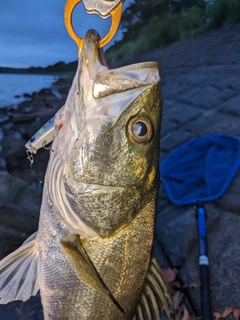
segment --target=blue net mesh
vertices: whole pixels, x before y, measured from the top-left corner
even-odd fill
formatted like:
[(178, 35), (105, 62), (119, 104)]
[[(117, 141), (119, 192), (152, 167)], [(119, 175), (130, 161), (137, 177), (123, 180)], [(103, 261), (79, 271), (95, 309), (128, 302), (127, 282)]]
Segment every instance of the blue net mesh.
[(223, 194), (229, 185), (237, 170), (240, 164), (240, 140), (230, 135), (215, 134), (206, 136), (192, 140), (184, 144), (173, 151), (165, 158), (160, 167), (161, 178), (170, 199), (174, 203), (180, 205), (199, 202), (203, 202), (215, 200)]

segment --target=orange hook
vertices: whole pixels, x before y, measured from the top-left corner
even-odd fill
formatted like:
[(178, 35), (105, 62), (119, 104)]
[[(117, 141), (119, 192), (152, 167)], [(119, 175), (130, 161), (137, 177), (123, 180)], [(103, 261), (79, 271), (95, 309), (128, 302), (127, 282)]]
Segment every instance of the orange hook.
[[(82, 48), (83, 42), (83, 38), (79, 38), (76, 34), (73, 28), (72, 23), (72, 15), (73, 11), (77, 4), (81, 2), (83, 0), (67, 0), (64, 13), (64, 18), (66, 27), (69, 34), (73, 40), (77, 43), (78, 49), (78, 55), (79, 57)], [(104, 38), (100, 40), (98, 44), (100, 48), (104, 46), (109, 43), (116, 33), (119, 26), (122, 14), (122, 2), (120, 2), (110, 13), (110, 14), (112, 18), (112, 23), (110, 29), (108, 33)]]

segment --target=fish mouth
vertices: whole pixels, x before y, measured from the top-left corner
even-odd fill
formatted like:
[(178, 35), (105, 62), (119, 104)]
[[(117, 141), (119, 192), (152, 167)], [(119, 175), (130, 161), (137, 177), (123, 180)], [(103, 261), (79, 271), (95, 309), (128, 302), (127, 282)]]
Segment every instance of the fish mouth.
[(73, 143), (78, 139), (83, 142), (87, 129), (94, 138), (101, 133), (103, 127), (107, 126), (109, 128), (113, 127), (120, 116), (137, 97), (146, 90), (146, 88), (152, 86), (160, 81), (158, 70), (160, 65), (154, 62), (145, 62), (115, 69), (110, 70), (104, 56), (102, 48), (98, 48), (99, 34), (94, 30), (89, 30), (85, 35), (77, 70), (63, 110), (56, 118), (55, 122), (56, 132), (55, 137), (64, 130), (64, 123), (68, 123), (68, 127), (70, 132), (62, 134), (61, 141), (62, 146), (64, 142), (68, 147), (68, 156), (71, 151)]
[(89, 75), (89, 78), (93, 80), (95, 79), (97, 73), (108, 70), (109, 68), (103, 53), (103, 50), (98, 48), (98, 42), (100, 39), (100, 37), (96, 30), (90, 29), (92, 30), (88, 30), (84, 38), (84, 41), (82, 49), (81, 56), (82, 64), (83, 64), (87, 67)]
[(148, 87), (160, 81), (159, 74), (159, 64), (155, 62), (144, 62), (114, 69), (109, 69), (107, 62), (105, 59), (102, 48), (98, 48), (98, 42), (100, 38), (99, 34), (94, 30), (89, 30), (85, 35), (80, 58), (79, 68), (77, 73), (78, 81), (79, 95), (82, 100), (81, 112), (85, 113), (86, 121), (96, 116), (106, 116), (107, 120), (113, 125), (115, 121), (126, 108), (133, 101)]

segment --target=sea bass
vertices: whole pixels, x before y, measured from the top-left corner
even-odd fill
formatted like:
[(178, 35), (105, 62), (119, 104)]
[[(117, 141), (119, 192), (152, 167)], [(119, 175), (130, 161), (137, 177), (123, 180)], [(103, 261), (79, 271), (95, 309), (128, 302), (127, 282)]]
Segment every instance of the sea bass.
[(168, 290), (160, 268), (152, 253), (155, 207), (158, 188), (158, 162), (161, 107), (162, 103), (159, 87), (160, 78), (158, 64), (154, 62), (141, 63), (110, 70), (98, 45), (99, 35), (91, 29), (85, 36), (77, 71), (65, 104), (56, 114), (54, 122), (54, 138), (45, 179), (38, 231), (26, 240), (21, 247), (0, 262), (0, 303), (7, 303), (13, 300), (26, 300), (40, 290), (45, 319), (57, 320), (138, 319), (170, 319), (174, 311)]

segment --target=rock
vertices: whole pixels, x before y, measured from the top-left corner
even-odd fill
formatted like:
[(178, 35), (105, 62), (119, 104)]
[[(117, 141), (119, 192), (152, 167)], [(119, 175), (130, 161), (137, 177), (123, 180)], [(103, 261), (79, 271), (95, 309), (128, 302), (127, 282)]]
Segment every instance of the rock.
[(35, 297), (31, 297), (28, 301), (24, 302), (20, 301), (16, 301), (9, 303), (6, 305), (0, 305), (0, 320), (43, 320), (43, 312), (41, 302), (40, 294), (38, 293)]
[[(42, 109), (44, 110), (36, 110), (35, 113), (19, 115), (22, 117), (22, 122), (14, 123), (14, 127), (10, 129), (4, 128), (3, 129), (4, 136), (2, 140), (2, 150), (1, 154), (7, 166), (5, 166), (10, 173), (15, 176), (25, 180), (31, 183), (38, 180), (37, 176), (41, 180), (43, 180), (49, 155), (49, 152), (43, 149), (39, 152), (35, 158), (36, 159), (40, 159), (34, 163), (34, 170), (36, 170), (36, 173), (30, 169), (30, 163), (27, 157), (25, 146), (25, 143), (55, 114), (55, 110)], [(29, 118), (31, 119), (33, 116), (37, 118), (39, 114), (39, 121), (35, 121), (27, 122), (23, 121)], [(36, 166), (36, 162), (38, 165)]]
[[(186, 123), (187, 122), (191, 121), (196, 118), (200, 115), (202, 114), (202, 109), (193, 105), (171, 101), (166, 100), (164, 103), (163, 114), (163, 122), (167, 119), (171, 118), (171, 120), (176, 122), (182, 125)], [(168, 107), (169, 104), (172, 107)]]
[(177, 124), (175, 122), (171, 121), (164, 120), (162, 121), (161, 130), (161, 137), (166, 137), (164, 136), (169, 135), (178, 128)]
[(238, 170), (236, 174), (226, 191), (218, 201), (216, 205), (218, 205), (216, 206), (222, 210), (224, 210), (229, 211), (238, 214), (240, 214), (239, 205), (240, 205), (239, 200), (240, 180), (240, 171)]
[(21, 187), (26, 185), (26, 182), (17, 179), (11, 176), (8, 172), (0, 171), (0, 205), (5, 203), (7, 200), (8, 195), (11, 195), (15, 185), (17, 184)]
[[(160, 244), (166, 253), (169, 261), (173, 267), (181, 268), (194, 248), (198, 243), (198, 238), (196, 213), (192, 205), (186, 206), (177, 206), (170, 203), (169, 200), (164, 201), (160, 198), (165, 196), (161, 191), (164, 187), (161, 187), (160, 193), (161, 195), (158, 200), (157, 215), (156, 214), (155, 234)], [(213, 225), (219, 217), (218, 211), (214, 205), (210, 204), (206, 204), (205, 207), (208, 213), (207, 225), (209, 227)]]
[(8, 108), (0, 108), (0, 123), (3, 123), (8, 121), (9, 119), (9, 112)]
[[(0, 172), (0, 210), (1, 214), (0, 225), (0, 260), (20, 246), (27, 237), (37, 230), (38, 226), (38, 218), (40, 207), (42, 192), (31, 187), (27, 186), (27, 182), (23, 180), (15, 178), (6, 172)], [(36, 297), (32, 297), (26, 302), (12, 302), (6, 305), (0, 305), (0, 320), (17, 320), (21, 319), (36, 320), (43, 320), (43, 313), (39, 293)]]
[(173, 131), (161, 139), (161, 151), (168, 153), (175, 148), (192, 139), (195, 137), (193, 133), (190, 132), (181, 127), (180, 128)]
[(15, 155), (21, 153), (23, 152), (21, 151), (25, 151), (25, 147), (24, 146), (26, 142), (26, 141), (22, 139), (20, 134), (18, 132), (14, 132), (14, 131), (12, 132), (17, 134), (13, 134), (9, 135), (3, 137), (2, 142), (2, 155), (5, 159), (15, 154)]
[(36, 115), (32, 113), (30, 114), (16, 113), (11, 116), (11, 120), (14, 124), (27, 122), (28, 121), (34, 121), (36, 119)]
[(69, 79), (67, 78), (60, 78), (51, 85), (54, 87), (69, 86)]
[(70, 78), (59, 78), (55, 83), (54, 82), (52, 86), (53, 90), (55, 90), (63, 96), (65, 96), (67, 95), (70, 88), (71, 83), (72, 81), (72, 77), (68, 77)]
[[(42, 182), (44, 179), (47, 165), (49, 158), (49, 150), (41, 149), (40, 148), (35, 156), (34, 154), (34, 162), (31, 168), (30, 163), (31, 162), (27, 158), (27, 154), (25, 148), (25, 146), (21, 153), (20, 152), (11, 157), (7, 157), (6, 159), (7, 163), (6, 165), (9, 172), (15, 177), (17, 177), (26, 181), (31, 185), (34, 184), (39, 184), (41, 180)], [(16, 160), (18, 164), (18, 165), (15, 164)]]
[(44, 98), (48, 97), (49, 96), (54, 96), (54, 94), (52, 92), (51, 88), (45, 88), (41, 89), (38, 93), (38, 96), (44, 96)]
[(31, 95), (27, 93), (24, 93), (23, 96), (25, 98), (31, 98)]
[[(208, 245), (208, 253), (210, 264), (210, 280), (213, 312), (217, 312), (222, 313), (226, 306), (238, 308), (240, 307), (240, 286), (237, 280), (239, 276), (239, 262), (240, 250), (239, 243), (234, 240), (239, 238), (240, 222), (239, 216), (236, 214), (218, 210), (218, 219), (215, 220), (215, 223), (210, 226), (207, 231)], [(185, 263), (180, 270), (179, 275), (182, 282), (188, 284), (199, 283), (198, 248), (196, 244), (192, 249), (187, 258)], [(200, 314), (200, 289), (199, 288), (190, 289), (189, 293), (192, 297), (192, 301)], [(211, 212), (207, 215), (211, 218)], [(235, 228), (231, 228), (234, 224)]]
[(18, 112), (22, 113), (20, 112), (25, 112), (25, 110), (32, 106), (32, 101), (28, 101), (30, 100), (26, 101), (23, 101), (18, 104), (17, 111), (15, 110), (12, 111), (14, 112)]
[(2, 157), (0, 157), (0, 171), (5, 171), (6, 169), (6, 162), (4, 158)]
[[(0, 228), (0, 244), (5, 237), (13, 238), (16, 245), (15, 249), (30, 235), (37, 230), (38, 224), (38, 219), (40, 210), (42, 191), (36, 189), (28, 185), (26, 181), (14, 177), (8, 173), (2, 171), (0, 174), (0, 209), (1, 213)], [(13, 249), (12, 245), (5, 247), (0, 246), (0, 260)]]
[[(36, 190), (33, 188), (29, 186), (25, 186), (20, 188), (19, 188), (15, 195), (12, 199), (14, 205), (21, 209), (24, 212), (29, 214), (30, 215), (38, 218), (39, 214), (39, 210), (41, 205), (42, 195), (42, 191), (38, 190)], [(30, 224), (32, 222), (26, 221), (27, 224)], [(28, 229), (33, 230), (31, 227)]]

